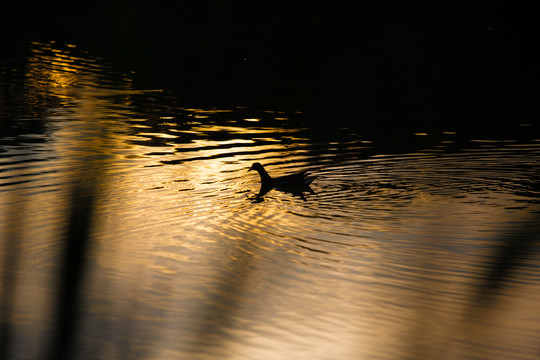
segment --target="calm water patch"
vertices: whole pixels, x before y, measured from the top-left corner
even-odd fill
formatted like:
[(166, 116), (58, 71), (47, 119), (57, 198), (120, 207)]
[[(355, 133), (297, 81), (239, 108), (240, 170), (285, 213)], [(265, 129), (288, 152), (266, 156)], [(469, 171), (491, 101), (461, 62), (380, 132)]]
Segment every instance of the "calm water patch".
[[(323, 126), (302, 110), (190, 107), (180, 104), (174, 91), (135, 90), (132, 74), (117, 74), (106, 62), (70, 45), (31, 43), (25, 65), (0, 64), (1, 87), (0, 188), (2, 287), (2, 321), (9, 323), (9, 359), (38, 359), (50, 338), (54, 305), (58, 298), (57, 274), (73, 184), (95, 188), (97, 196), (93, 204), (91, 242), (87, 252), (74, 358), (209, 359), (347, 359), (444, 358), (537, 359), (539, 352), (540, 259), (538, 250), (540, 138), (519, 139), (511, 130), (506, 137), (488, 138), (448, 129), (433, 133), (410, 130), (388, 147), (388, 139), (361, 129), (362, 119)], [(261, 162), (275, 176), (307, 169), (317, 177), (310, 192), (294, 193), (273, 189), (257, 200), (260, 181), (257, 173), (247, 171), (253, 162)]]

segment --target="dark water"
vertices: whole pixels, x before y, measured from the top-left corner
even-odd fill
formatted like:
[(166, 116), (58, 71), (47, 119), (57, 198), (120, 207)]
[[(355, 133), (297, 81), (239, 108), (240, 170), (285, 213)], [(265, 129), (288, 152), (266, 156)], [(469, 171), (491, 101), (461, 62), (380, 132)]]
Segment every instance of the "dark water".
[[(72, 211), (83, 211), (77, 205), (91, 203), (89, 243), (83, 248), (80, 295), (71, 342), (74, 359), (537, 359), (540, 355), (539, 165), (540, 138), (534, 125), (524, 121), (495, 136), (490, 131), (470, 133), (453, 127), (426, 132), (414, 129), (384, 132), (362, 131), (362, 118), (321, 124), (303, 110), (255, 109), (240, 107), (186, 106), (172, 90), (134, 88), (134, 75), (115, 72), (107, 62), (79, 49), (76, 45), (32, 43), (24, 62), (0, 63), (0, 185), (3, 353), (8, 359), (39, 359), (46, 354), (54, 336), (56, 307), (60, 301), (66, 232)], [(262, 162), (271, 174), (280, 175), (308, 168), (317, 178), (309, 191), (295, 193), (272, 190), (258, 199), (259, 176), (247, 171), (254, 161)], [(83, 189), (73, 207), (74, 189)]]

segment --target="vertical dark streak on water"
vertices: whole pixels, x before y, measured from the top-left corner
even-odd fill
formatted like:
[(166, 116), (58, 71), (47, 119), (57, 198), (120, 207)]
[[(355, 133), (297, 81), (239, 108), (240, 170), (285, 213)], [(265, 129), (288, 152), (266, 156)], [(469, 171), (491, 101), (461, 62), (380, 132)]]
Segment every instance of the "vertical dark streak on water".
[[(2, 263), (0, 302), (0, 359), (7, 359), (10, 353), (10, 349), (13, 342), (12, 326), (13, 322), (12, 320), (14, 301), (15, 290), (17, 281), (17, 272), (19, 257), (20, 242), (22, 241), (22, 227), (20, 224), (20, 219), (24, 218), (24, 203), (21, 202), (21, 208), (15, 208), (8, 213), (7, 226), (7, 237), (3, 251), (4, 255)], [(14, 191), (9, 193), (12, 198), (11, 204), (14, 204), (17, 200), (17, 196)]]
[(505, 286), (508, 280), (513, 278), (513, 272), (525, 264), (527, 260), (527, 256), (533, 254), (540, 238), (540, 213), (536, 212), (535, 217), (527, 221), (518, 232), (514, 232), (504, 236), (500, 245), (495, 251), (492, 263), (488, 265), (487, 270), (478, 287), (478, 291), (472, 304), (480, 309), (490, 307), (494, 302), (498, 292)]
[(47, 354), (47, 358), (52, 360), (73, 359), (75, 354), (75, 345), (78, 326), (80, 318), (80, 308), (82, 287), (85, 280), (85, 267), (92, 223), (96, 193), (96, 183), (98, 179), (76, 179), (72, 185), (69, 197), (68, 217), (62, 263), (59, 269), (59, 290), (55, 313), (55, 327)]
[[(208, 349), (209, 345), (214, 347), (217, 346), (223, 350), (226, 344), (226, 339), (222, 336), (226, 330), (233, 325), (235, 316), (239, 310), (239, 306), (247, 287), (250, 277), (253, 276), (252, 269), (254, 264), (255, 254), (242, 250), (240, 246), (235, 246), (228, 265), (219, 276), (217, 275), (214, 282), (217, 285), (212, 289), (213, 293), (209, 295), (208, 302), (203, 310), (203, 316), (199, 321), (199, 325), (193, 332), (191, 347), (188, 351), (189, 354), (197, 355), (203, 351), (213, 351)], [(211, 352), (210, 355), (215, 356), (217, 359), (219, 355)], [(238, 239), (238, 241), (249, 241), (245, 239)], [(226, 298), (223, 297), (224, 294), (231, 295)], [(226, 310), (223, 309), (223, 305), (226, 306)], [(223, 355), (222, 350), (219, 354)]]
[[(500, 238), (500, 245), (494, 249), (491, 262), (487, 260), (486, 270), (475, 289), (461, 320), (461, 327), (460, 331), (467, 336), (475, 336), (475, 334), (484, 334), (485, 330), (479, 330), (486, 319), (492, 316), (492, 312), (496, 307), (497, 301), (503, 294), (504, 288), (508, 286), (512, 279), (519, 279), (519, 275), (514, 274), (518, 270), (527, 264), (528, 258), (532, 258), (538, 250), (538, 245), (540, 245), (540, 214), (538, 210), (533, 212), (532, 218), (528, 219), (524, 219), (524, 223), (519, 230), (509, 232)], [(536, 345), (536, 353), (540, 354), (540, 346)]]

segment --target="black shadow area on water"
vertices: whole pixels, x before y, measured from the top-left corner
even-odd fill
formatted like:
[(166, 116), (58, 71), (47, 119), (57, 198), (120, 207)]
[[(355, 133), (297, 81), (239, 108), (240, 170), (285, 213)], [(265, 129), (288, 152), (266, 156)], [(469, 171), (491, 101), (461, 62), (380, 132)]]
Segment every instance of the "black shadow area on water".
[(108, 59), (120, 69), (136, 71), (135, 81), (138, 88), (174, 88), (185, 103), (225, 104), (319, 109), (372, 119), (373, 123), (393, 127), (414, 124), (434, 124), (444, 121), (489, 124), (512, 121), (528, 121), (538, 115), (535, 96), (527, 87), (538, 77), (538, 58), (531, 45), (536, 37), (532, 6), (485, 1), (430, 2), (426, 1), (381, 3), (370, 1), (347, 5), (303, 0), (294, 2), (278, 1), (269, 3), (209, 0), (194, 2), (102, 1), (89, 3), (60, 0), (53, 3), (27, 0), (2, 1), (2, 51), (5, 55), (24, 50), (28, 41), (43, 39), (74, 43)]

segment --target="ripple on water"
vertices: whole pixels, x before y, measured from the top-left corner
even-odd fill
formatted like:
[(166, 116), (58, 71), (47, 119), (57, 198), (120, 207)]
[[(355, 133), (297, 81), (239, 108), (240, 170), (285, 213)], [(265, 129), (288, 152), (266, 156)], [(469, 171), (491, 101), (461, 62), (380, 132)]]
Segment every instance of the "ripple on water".
[[(434, 142), (433, 148), (385, 146), (353, 129), (307, 128), (304, 115), (296, 112), (254, 111), (243, 108), (219, 109), (184, 108), (168, 93), (132, 91), (130, 77), (114, 77), (80, 54), (71, 54), (74, 62), (52, 63), (70, 52), (42, 44), (40, 52), (32, 51), (27, 79), (22, 86), (32, 108), (10, 123), (10, 135), (0, 135), (0, 182), (1, 210), (14, 222), (20, 220), (10, 212), (14, 205), (25, 210), (21, 266), (28, 266), (21, 276), (55, 267), (59, 257), (66, 197), (57, 191), (79, 175), (72, 168), (100, 167), (104, 178), (96, 208), (84, 333), (92, 340), (103, 335), (95, 330), (133, 324), (161, 339), (157, 347), (153, 338), (137, 344), (141, 348), (158, 348), (185, 358), (191, 343), (206, 342), (208, 359), (225, 347), (248, 358), (273, 358), (277, 350), (290, 352), (292, 358), (353, 358), (414, 357), (426, 343), (439, 354), (451, 347), (459, 358), (480, 353), (479, 358), (505, 358), (489, 348), (495, 344), (511, 349), (528, 349), (538, 336), (536, 312), (538, 295), (538, 250), (527, 252), (495, 296), (502, 311), (481, 321), (513, 341), (458, 324), (461, 318), (467, 324), (472, 297), (493, 268), (498, 252), (514, 243), (529, 245), (520, 231), (538, 210), (539, 142), (454, 141), (455, 132), (445, 132), (438, 143), (425, 132), (410, 137)], [(247, 171), (254, 161), (262, 162), (271, 174), (281, 175), (306, 168), (318, 177), (303, 197), (273, 189), (258, 202), (259, 174)], [(49, 292), (33, 281), (31, 291), (40, 295)], [(102, 341), (127, 341), (120, 336)]]

